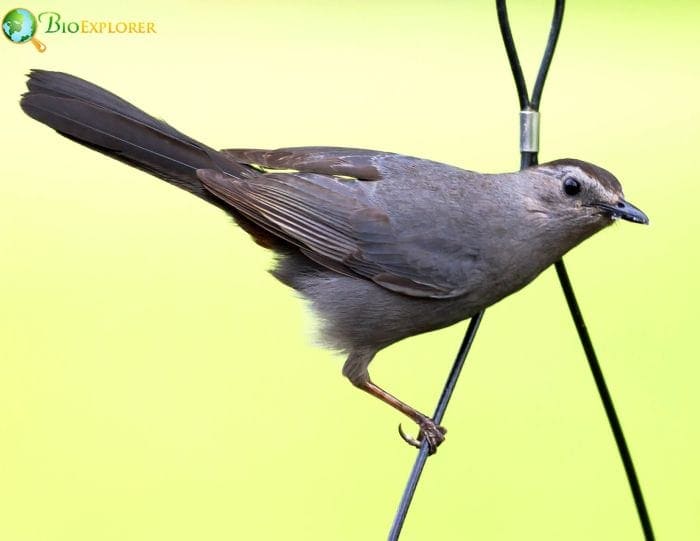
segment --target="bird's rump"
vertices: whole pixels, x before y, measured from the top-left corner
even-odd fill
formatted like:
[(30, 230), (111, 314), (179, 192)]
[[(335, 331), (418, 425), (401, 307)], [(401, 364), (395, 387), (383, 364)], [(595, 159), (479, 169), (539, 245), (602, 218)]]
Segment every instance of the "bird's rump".
[(375, 162), (376, 158), (395, 155), (391, 153), (365, 149), (334, 147), (320, 147), (298, 147), (282, 148), (274, 150), (260, 149), (226, 149), (222, 151), (236, 162), (256, 165), (266, 169), (282, 169), (321, 174), (346, 176), (361, 180), (377, 180), (381, 179), (381, 174)]

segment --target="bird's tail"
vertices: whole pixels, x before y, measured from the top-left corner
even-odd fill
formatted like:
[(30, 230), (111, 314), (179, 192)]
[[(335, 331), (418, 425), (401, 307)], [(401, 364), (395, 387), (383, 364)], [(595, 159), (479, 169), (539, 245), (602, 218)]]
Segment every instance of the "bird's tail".
[(154, 118), (115, 95), (91, 83), (68, 74), (41, 70), (32, 70), (27, 81), (28, 91), (22, 96), (21, 107), (30, 116), (54, 129), (60, 134), (81, 144), (159, 177), (209, 201), (215, 202), (199, 181), (196, 174), (197, 169), (217, 169), (236, 177), (250, 176), (251, 170), (247, 166), (233, 162), (224, 155), (176, 130), (164, 122)]

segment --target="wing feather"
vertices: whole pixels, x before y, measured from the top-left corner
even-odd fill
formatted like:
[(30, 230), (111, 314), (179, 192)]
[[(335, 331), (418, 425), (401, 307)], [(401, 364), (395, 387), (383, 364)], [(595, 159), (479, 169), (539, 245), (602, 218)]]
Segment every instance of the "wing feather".
[(247, 164), (278, 171), (263, 172), (251, 178), (236, 178), (211, 169), (198, 170), (197, 174), (207, 190), (236, 209), (252, 222), (296, 246), (308, 257), (323, 266), (340, 273), (364, 277), (387, 289), (410, 296), (441, 298), (454, 297), (465, 292), (464, 284), (456, 282), (438, 266), (435, 254), (418, 246), (409, 238), (396, 231), (387, 212), (372, 202), (363, 188), (366, 179), (379, 180), (382, 176), (375, 160), (389, 154), (355, 149), (306, 147), (270, 151), (253, 149), (227, 150), (228, 158)]

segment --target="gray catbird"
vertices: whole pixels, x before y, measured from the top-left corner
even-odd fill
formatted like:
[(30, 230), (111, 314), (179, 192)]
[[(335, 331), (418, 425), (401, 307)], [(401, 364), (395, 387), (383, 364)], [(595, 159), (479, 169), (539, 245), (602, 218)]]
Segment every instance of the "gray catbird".
[(348, 354), (342, 372), (352, 383), (415, 420), (433, 452), (444, 439), (445, 430), (426, 416), (372, 383), (367, 366), (378, 351), (406, 337), (448, 326), (465, 319), (523, 287), (574, 246), (619, 218), (638, 223), (649, 223), (644, 213), (624, 200), (621, 185), (611, 173), (590, 163), (566, 158), (514, 173), (483, 174), (409, 156), (370, 150), (327, 147), (286, 148), (275, 150), (240, 149), (217, 151), (196, 141), (98, 86), (64, 73), (32, 70), (21, 103), (24, 112), (70, 139), (161, 178), (225, 210), (260, 244), (278, 255), (273, 275), (308, 299), (321, 324), (320, 334), (326, 346)]

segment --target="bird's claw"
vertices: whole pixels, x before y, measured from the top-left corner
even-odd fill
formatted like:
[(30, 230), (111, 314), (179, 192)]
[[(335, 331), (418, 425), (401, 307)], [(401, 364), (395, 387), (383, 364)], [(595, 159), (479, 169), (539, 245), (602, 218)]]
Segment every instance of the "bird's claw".
[(418, 423), (420, 430), (417, 438), (407, 435), (400, 424), (398, 428), (400, 436), (409, 444), (417, 448), (421, 447), (423, 441), (427, 441), (429, 454), (430, 455), (434, 454), (440, 444), (444, 441), (446, 432), (445, 428), (436, 424), (433, 420), (426, 417)]

